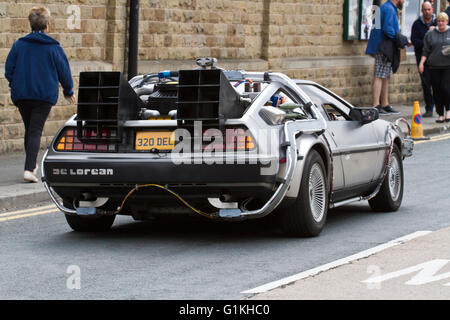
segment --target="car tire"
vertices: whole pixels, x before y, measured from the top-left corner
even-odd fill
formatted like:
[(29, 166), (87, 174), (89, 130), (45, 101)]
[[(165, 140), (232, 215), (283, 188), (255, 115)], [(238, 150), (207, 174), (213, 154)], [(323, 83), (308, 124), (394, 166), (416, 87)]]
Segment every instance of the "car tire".
[(110, 215), (91, 217), (86, 217), (82, 216), (65, 214), (66, 219), (68, 224), (74, 231), (81, 232), (99, 232), (108, 231), (111, 227), (115, 219), (115, 215)]
[(403, 195), (404, 179), (402, 159), (399, 148), (394, 144), (390, 158), (388, 171), (380, 189), (377, 195), (373, 198), (369, 200), (369, 204), (372, 209), (377, 212), (390, 212), (397, 211), (401, 204)]
[(328, 180), (325, 167), (323, 160), (317, 151), (312, 150), (306, 158), (299, 191), (297, 198), (291, 206), (285, 207), (281, 214), (281, 227), (285, 233), (292, 236), (311, 237), (319, 235), (325, 225), (328, 209)]

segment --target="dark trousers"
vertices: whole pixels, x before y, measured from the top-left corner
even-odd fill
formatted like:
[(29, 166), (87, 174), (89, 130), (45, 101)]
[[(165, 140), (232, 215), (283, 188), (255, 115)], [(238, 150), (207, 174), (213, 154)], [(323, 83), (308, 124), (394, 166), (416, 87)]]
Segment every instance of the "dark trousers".
[(32, 171), (36, 168), (36, 161), (40, 146), (40, 142), (44, 125), (51, 109), (52, 105), (46, 102), (35, 100), (23, 100), (17, 102), (17, 106), (21, 115), (25, 127), (24, 146), (26, 155), (25, 166), (25, 170)]
[(444, 116), (444, 110), (450, 110), (450, 69), (430, 69), (432, 87), (433, 89), (434, 98), (436, 106), (436, 110), (439, 116)]
[[(424, 97), (425, 104), (425, 108), (426, 112), (433, 112), (434, 105), (434, 101), (432, 92), (431, 77), (430, 70), (427, 65), (425, 65), (423, 74), (419, 73), (421, 81)], [(419, 56), (416, 55), (416, 60), (418, 66), (421, 58), (421, 55)]]
[(423, 74), (420, 74), (425, 103), (425, 108), (426, 112), (433, 112), (434, 104), (433, 94), (432, 93), (431, 76), (429, 68), (425, 65)]

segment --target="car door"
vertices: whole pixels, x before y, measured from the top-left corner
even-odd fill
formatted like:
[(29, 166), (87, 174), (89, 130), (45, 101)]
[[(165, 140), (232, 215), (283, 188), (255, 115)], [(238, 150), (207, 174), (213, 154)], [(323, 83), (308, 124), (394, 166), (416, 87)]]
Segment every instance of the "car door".
[(314, 84), (305, 84), (300, 86), (311, 98), (316, 105), (321, 108), (327, 120), (327, 130), (335, 145), (333, 152), (333, 156), (342, 166), (344, 185), (345, 189), (357, 189), (366, 185), (374, 179), (375, 168), (380, 156), (380, 150), (378, 138), (372, 123), (362, 124), (361, 122), (352, 120), (349, 116), (351, 108), (328, 91)]
[(368, 183), (373, 181), (375, 171), (376, 161), (379, 157), (379, 153), (378, 140), (373, 128), (373, 123), (363, 125), (358, 121), (347, 120), (349, 121), (331, 121), (329, 124), (329, 130), (338, 147), (336, 153), (340, 155), (343, 167), (345, 186), (347, 188), (354, 188)]
[[(330, 146), (333, 166), (333, 175), (332, 179), (333, 186), (333, 190), (336, 191), (342, 190), (345, 186), (344, 173), (341, 156), (338, 152), (339, 148), (330, 130), (328, 128), (323, 134)], [(299, 85), (300, 88), (308, 95), (319, 110), (324, 118), (328, 120), (328, 116), (325, 110), (322, 105), (321, 92), (317, 90), (313, 86), (309, 85)]]

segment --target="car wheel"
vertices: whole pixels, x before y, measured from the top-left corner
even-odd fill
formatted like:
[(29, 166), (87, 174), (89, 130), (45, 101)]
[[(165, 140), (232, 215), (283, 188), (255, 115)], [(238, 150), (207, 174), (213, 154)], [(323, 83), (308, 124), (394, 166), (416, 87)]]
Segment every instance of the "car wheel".
[(115, 219), (115, 215), (110, 215), (91, 217), (87, 217), (75, 215), (71, 215), (65, 214), (66, 219), (68, 224), (74, 231), (83, 232), (97, 232), (106, 231), (110, 229)]
[(285, 208), (281, 215), (281, 225), (286, 234), (296, 236), (310, 237), (319, 235), (325, 225), (328, 209), (328, 181), (324, 163), (318, 152), (312, 150), (307, 156), (303, 171), (299, 192), (295, 203), (291, 206)]
[(401, 158), (400, 151), (396, 145), (394, 145), (389, 162), (388, 172), (378, 193), (375, 197), (369, 200), (369, 205), (374, 211), (381, 212), (390, 212), (398, 210), (401, 204), (403, 195), (403, 188), (404, 180), (402, 160)]

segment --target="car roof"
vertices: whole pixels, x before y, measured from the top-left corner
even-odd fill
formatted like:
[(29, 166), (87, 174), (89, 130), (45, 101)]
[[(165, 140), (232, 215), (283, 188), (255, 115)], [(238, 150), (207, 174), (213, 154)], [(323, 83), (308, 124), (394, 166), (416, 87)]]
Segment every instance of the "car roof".
[(321, 85), (313, 81), (301, 79), (293, 79), (293, 81), (297, 84), (303, 84), (312, 85), (321, 86)]

